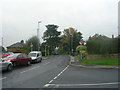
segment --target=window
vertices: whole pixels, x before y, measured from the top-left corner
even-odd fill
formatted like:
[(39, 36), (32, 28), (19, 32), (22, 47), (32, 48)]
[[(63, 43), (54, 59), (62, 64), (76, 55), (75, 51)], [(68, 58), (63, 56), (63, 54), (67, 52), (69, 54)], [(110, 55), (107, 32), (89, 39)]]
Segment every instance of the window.
[(39, 52), (37, 55), (38, 58), (39, 54)]
[(18, 59), (20, 59), (24, 57), (22, 55), (18, 55)]

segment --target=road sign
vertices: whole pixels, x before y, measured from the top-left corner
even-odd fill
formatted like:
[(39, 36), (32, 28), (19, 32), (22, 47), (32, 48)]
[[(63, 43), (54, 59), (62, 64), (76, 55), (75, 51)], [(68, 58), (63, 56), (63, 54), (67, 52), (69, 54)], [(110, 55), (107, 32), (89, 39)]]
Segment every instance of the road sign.
[(85, 43), (85, 41), (84, 40), (80, 40), (79, 43), (80, 45), (84, 45)]
[(30, 46), (32, 49), (33, 45), (32, 42)]

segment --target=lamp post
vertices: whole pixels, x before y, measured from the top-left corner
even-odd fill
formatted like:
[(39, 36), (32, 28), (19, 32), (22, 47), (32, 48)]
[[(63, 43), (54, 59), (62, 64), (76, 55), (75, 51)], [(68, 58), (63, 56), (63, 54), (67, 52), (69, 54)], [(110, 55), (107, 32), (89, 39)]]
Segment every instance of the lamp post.
[(70, 40), (70, 53), (73, 54), (73, 35), (69, 27)]
[(48, 46), (48, 57), (49, 55), (49, 47), (51, 46)]
[(38, 52), (39, 50), (39, 42), (40, 44), (39, 35), (39, 23), (41, 23), (41, 21), (38, 21), (38, 25), (37, 32), (38, 44)]
[(31, 48), (31, 52), (33, 47), (33, 46), (32, 42), (30, 46)]
[(47, 56), (46, 53), (47, 52), (46, 49), (47, 45), (45, 45), (45, 56)]

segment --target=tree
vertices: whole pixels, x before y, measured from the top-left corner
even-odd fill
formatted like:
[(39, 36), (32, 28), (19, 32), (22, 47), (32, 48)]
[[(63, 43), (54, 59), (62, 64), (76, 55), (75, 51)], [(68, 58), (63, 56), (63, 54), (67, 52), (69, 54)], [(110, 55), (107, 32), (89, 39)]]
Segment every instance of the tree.
[[(38, 40), (37, 36), (32, 36), (32, 37), (28, 39), (24, 45), (22, 52), (24, 53), (28, 53), (32, 50), (31, 49), (30, 45), (32, 44), (33, 45), (32, 49), (33, 51), (37, 51), (38, 49)], [(39, 46), (40, 46), (40, 45), (39, 44)]]
[(0, 52), (6, 52), (6, 51), (4, 47), (0, 46)]
[(46, 44), (51, 47), (50, 48), (51, 53), (53, 53), (53, 52), (56, 46), (57, 47), (59, 45), (60, 39), (59, 34), (60, 36), (61, 32), (57, 31), (58, 27), (57, 25), (46, 25), (47, 30), (45, 31), (43, 36), (43, 40), (46, 41)]
[(79, 45), (79, 41), (82, 39), (82, 35), (81, 32), (77, 32), (77, 30), (71, 27), (70, 28), (64, 29), (63, 34), (61, 37), (61, 46), (62, 50), (61, 51), (68, 54), (69, 53), (73, 54), (71, 53), (76, 51), (76, 47)]

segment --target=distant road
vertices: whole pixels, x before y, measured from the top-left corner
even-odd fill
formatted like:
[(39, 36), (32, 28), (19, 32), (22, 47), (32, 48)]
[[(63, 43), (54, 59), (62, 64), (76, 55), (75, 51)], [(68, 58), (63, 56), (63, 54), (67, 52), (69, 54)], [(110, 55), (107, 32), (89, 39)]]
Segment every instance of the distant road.
[(3, 72), (3, 76), (0, 80), (4, 81), (3, 82), (3, 88), (117, 88), (118, 86), (118, 70), (116, 69), (90, 69), (85, 68), (73, 67), (68, 65), (69, 60), (69, 56), (67, 55), (55, 55), (57, 56), (52, 56), (45, 60), (44, 59), (42, 63), (32, 64), (33, 65), (26, 67), (28, 66), (19, 66), (15, 68), (16, 69), (11, 72)]

